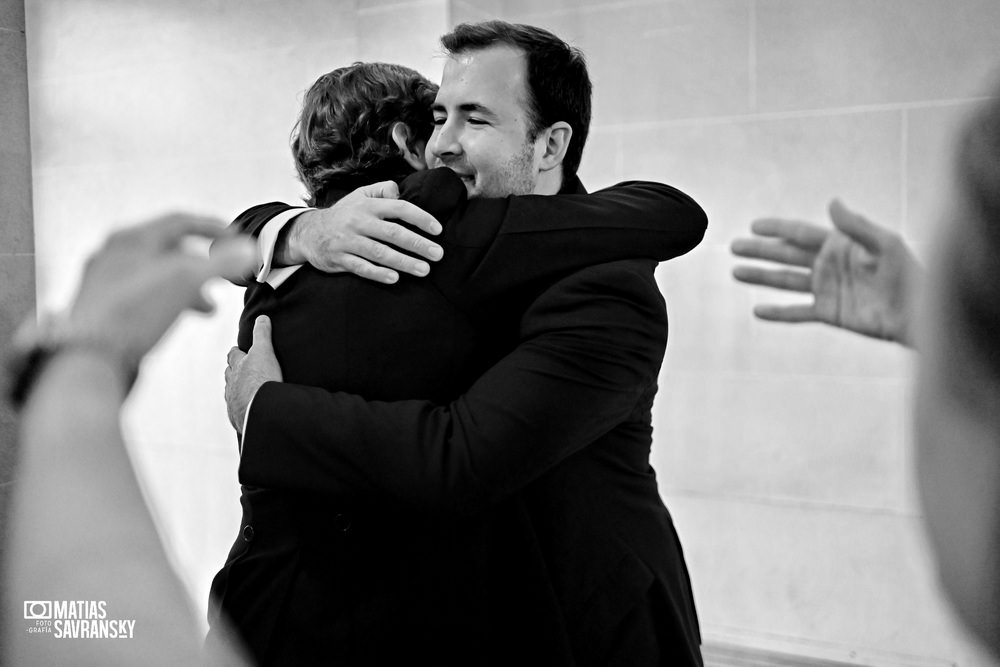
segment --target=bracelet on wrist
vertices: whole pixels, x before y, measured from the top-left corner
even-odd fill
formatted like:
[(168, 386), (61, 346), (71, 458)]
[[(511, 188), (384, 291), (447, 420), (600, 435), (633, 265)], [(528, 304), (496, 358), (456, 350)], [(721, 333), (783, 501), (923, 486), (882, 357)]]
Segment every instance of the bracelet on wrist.
[(17, 410), (22, 407), (47, 363), (58, 354), (70, 350), (84, 350), (95, 353), (107, 359), (120, 370), (126, 393), (132, 388), (138, 373), (139, 359), (132, 359), (125, 344), (109, 332), (90, 329), (78, 325), (62, 317), (41, 316), (36, 324), (33, 317), (21, 326), (14, 338), (5, 360), (6, 392), (9, 401)]

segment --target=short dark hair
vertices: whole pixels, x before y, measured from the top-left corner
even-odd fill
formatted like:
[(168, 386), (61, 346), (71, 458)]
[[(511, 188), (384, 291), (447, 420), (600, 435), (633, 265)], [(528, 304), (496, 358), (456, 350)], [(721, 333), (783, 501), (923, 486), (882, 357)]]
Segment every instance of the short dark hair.
[(291, 145), (297, 172), (309, 195), (307, 200), (310, 205), (321, 205), (334, 181), (354, 186), (381, 180), (399, 179), (413, 171), (400, 154), (390, 135), (394, 122), (403, 121), (410, 129), (410, 148), (420, 140), (427, 141), (433, 129), (431, 107), (438, 87), (414, 70), (396, 64), (356, 62), (321, 76), (306, 93), (298, 120), (292, 132)]
[(499, 44), (514, 47), (525, 52), (527, 64), (528, 109), (530, 122), (529, 139), (534, 140), (542, 130), (559, 121), (567, 122), (572, 129), (572, 136), (562, 164), (564, 177), (575, 176), (580, 163), (590, 125), (592, 87), (583, 53), (544, 29), (528, 25), (493, 20), (474, 24), (462, 23), (441, 38), (441, 43), (450, 54), (458, 54)]

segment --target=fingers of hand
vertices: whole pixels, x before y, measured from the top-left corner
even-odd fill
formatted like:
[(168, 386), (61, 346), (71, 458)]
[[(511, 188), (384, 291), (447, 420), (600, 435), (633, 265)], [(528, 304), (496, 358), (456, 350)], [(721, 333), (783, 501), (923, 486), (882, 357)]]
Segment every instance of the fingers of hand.
[(203, 292), (204, 285), (208, 279), (219, 275), (220, 264), (228, 262), (230, 266), (235, 266), (234, 262), (219, 258), (208, 258), (190, 255), (177, 251), (172, 255), (150, 260), (145, 266), (153, 269), (158, 261), (164, 276), (158, 281), (160, 289), (169, 289), (172, 294), (179, 295), (188, 294), (187, 300), (182, 307), (188, 307), (200, 312), (213, 312), (214, 304)]
[(884, 239), (890, 232), (876, 225), (863, 216), (847, 208), (839, 199), (835, 199), (829, 206), (829, 214), (835, 227), (851, 239), (873, 254), (878, 254), (882, 248)]
[(794, 266), (811, 267), (816, 257), (816, 251), (804, 250), (798, 247), (784, 242), (767, 239), (750, 238), (748, 239), (735, 239), (731, 245), (731, 252), (735, 255), (748, 258), (766, 260)]
[(811, 272), (805, 272), (788, 270), (766, 269), (754, 266), (741, 265), (734, 268), (733, 273), (734, 278), (741, 282), (791, 291), (807, 293), (811, 292)]
[(150, 290), (167, 290), (173, 299), (153, 298), (164, 296), (150, 293), (150, 307), (167, 301), (181, 308), (188, 307), (204, 312), (210, 312), (214, 306), (200, 291), (206, 280), (225, 271), (245, 272), (255, 256), (254, 243), (247, 239), (227, 239), (211, 258), (186, 249), (181, 241), (192, 236), (217, 237), (224, 233), (221, 223), (215, 219), (181, 214), (174, 214), (114, 233), (102, 251), (88, 259), (88, 273), (103, 275), (105, 280), (128, 280), (133, 285), (144, 285)]
[(411, 257), (377, 241), (365, 237), (352, 244), (352, 251), (354, 255), (378, 265), (418, 276), (426, 276), (430, 270), (430, 266), (424, 261)]
[(218, 275), (227, 278), (245, 276), (252, 272), (258, 262), (256, 244), (252, 239), (241, 236), (227, 236), (219, 240), (213, 247), (210, 256), (210, 269), (214, 275)]
[(253, 395), (265, 381), (282, 381), (282, 373), (271, 342), (272, 326), (269, 317), (261, 315), (255, 320), (253, 332), (253, 343), (240, 369), (241, 376), (240, 381), (243, 386), (241, 390), (248, 397)]
[(443, 249), (437, 244), (408, 229), (399, 223), (386, 220), (375, 220), (368, 231), (370, 237), (384, 240), (401, 249), (412, 252), (433, 261), (439, 260), (443, 255)]
[(186, 236), (197, 236), (207, 238), (215, 238), (224, 233), (225, 227), (221, 220), (206, 216), (177, 213), (171, 213), (118, 231), (111, 235), (108, 241), (108, 245), (119, 244), (134, 247), (145, 247), (163, 250), (177, 247)]
[(754, 234), (761, 236), (779, 238), (804, 250), (818, 250), (829, 235), (831, 231), (808, 222), (774, 218), (755, 219), (751, 224), (751, 229)]
[(373, 213), (383, 219), (399, 219), (415, 227), (433, 235), (439, 234), (442, 230), (440, 223), (430, 214), (413, 204), (403, 200), (374, 200)]
[(230, 369), (235, 369), (237, 365), (247, 355), (234, 345), (227, 354), (227, 374)]
[(272, 332), (272, 326), (269, 317), (265, 315), (261, 315), (256, 318), (253, 330), (253, 341), (252, 346), (257, 347), (272, 348), (271, 338)]
[(816, 315), (814, 305), (788, 305), (784, 306), (769, 304), (761, 304), (754, 307), (754, 315), (760, 319), (771, 321), (790, 323), (795, 323), (814, 322), (819, 321)]
[(338, 260), (338, 271), (345, 271), (366, 279), (385, 284), (393, 284), (399, 281), (399, 274), (394, 270), (376, 265), (355, 255), (343, 255)]
[(360, 235), (339, 239), (336, 249), (329, 244), (325, 245), (309, 256), (309, 263), (318, 269), (327, 273), (339, 273), (348, 272), (370, 280), (388, 284), (398, 282), (399, 276), (397, 269), (418, 276), (426, 276), (429, 272), (429, 265), (421, 260), (403, 254), (381, 243)]
[(385, 181), (362, 187), (351, 193), (347, 196), (362, 196), (370, 198), (379, 198), (396, 199), (399, 195), (398, 185), (393, 181)]

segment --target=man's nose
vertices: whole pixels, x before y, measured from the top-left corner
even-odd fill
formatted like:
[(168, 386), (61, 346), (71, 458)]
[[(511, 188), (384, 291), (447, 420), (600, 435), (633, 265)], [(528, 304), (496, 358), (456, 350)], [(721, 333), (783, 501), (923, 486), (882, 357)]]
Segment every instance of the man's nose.
[(462, 153), (462, 149), (457, 132), (452, 124), (446, 121), (443, 125), (438, 126), (437, 132), (433, 134), (431, 142), (431, 149), (434, 155), (439, 158), (446, 157), (453, 157)]

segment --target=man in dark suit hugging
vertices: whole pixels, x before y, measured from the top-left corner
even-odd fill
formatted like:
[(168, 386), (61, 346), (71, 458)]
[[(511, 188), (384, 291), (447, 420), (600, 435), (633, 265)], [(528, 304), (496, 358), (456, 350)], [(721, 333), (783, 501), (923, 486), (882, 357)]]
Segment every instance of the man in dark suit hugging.
[[(398, 122), (401, 100), (425, 97), (426, 80), (388, 65), (358, 65), (326, 75), (307, 95), (294, 145), (299, 172), (319, 210), (306, 213), (278, 204), (252, 208), (234, 224), (265, 237), (263, 279), (248, 288), (238, 350), (231, 353), (226, 388), (231, 418), (242, 434), (240, 473), (244, 514), (240, 535), (213, 586), (213, 597), (240, 630), (257, 659), (268, 664), (358, 663), (511, 664), (701, 664), (696, 615), (680, 546), (648, 460), (651, 443), (650, 411), (666, 341), (666, 311), (652, 273), (656, 262), (689, 251), (705, 233), (704, 212), (689, 198), (669, 186), (633, 182), (587, 196), (575, 175), (590, 121), (590, 85), (582, 55), (548, 32), (530, 27), (491, 22), (460, 26), (441, 40), (450, 56), (433, 104), (433, 131), (428, 139), (419, 122)], [(331, 268), (319, 248), (336, 245), (338, 204), (362, 195), (345, 193), (361, 182), (401, 178), (400, 194), (441, 220), (444, 257), (427, 278), (404, 277), (394, 286), (322, 272)], [(370, 162), (351, 160), (378, 144), (393, 149)], [(277, 213), (287, 228), (267, 231), (265, 223)], [(303, 264), (271, 271), (271, 241), (275, 264)], [(442, 168), (405, 175), (426, 165)]]

